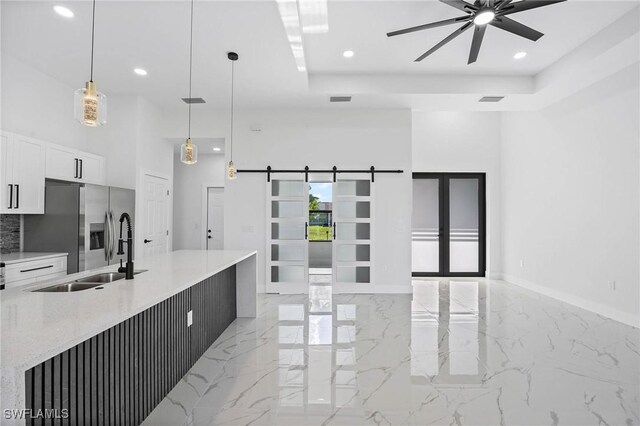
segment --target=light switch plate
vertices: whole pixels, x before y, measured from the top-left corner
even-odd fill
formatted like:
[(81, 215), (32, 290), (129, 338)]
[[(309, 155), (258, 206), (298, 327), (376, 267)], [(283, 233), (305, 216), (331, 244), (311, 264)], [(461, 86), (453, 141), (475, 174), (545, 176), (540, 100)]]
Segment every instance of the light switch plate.
[(187, 326), (190, 327), (193, 323), (193, 313), (192, 311), (188, 311), (187, 316)]

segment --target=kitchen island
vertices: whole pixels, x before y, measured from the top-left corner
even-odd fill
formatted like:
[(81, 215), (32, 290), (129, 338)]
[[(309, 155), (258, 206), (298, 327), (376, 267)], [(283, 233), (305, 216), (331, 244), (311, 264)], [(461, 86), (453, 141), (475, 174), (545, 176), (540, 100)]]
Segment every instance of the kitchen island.
[[(66, 408), (72, 425), (94, 420), (98, 423), (137, 424), (154, 405), (181, 377), (235, 317), (256, 317), (256, 251), (217, 251), (179, 251), (138, 260), (135, 264), (135, 270), (146, 270), (130, 280), (119, 280), (82, 291), (63, 293), (31, 291), (59, 283), (72, 281), (101, 272), (114, 272), (114, 266), (67, 276), (63, 279), (5, 290), (1, 294), (1, 405), (3, 410), (31, 408)], [(2, 424), (9, 422), (4, 410)], [(26, 424), (23, 419), (15, 424)]]

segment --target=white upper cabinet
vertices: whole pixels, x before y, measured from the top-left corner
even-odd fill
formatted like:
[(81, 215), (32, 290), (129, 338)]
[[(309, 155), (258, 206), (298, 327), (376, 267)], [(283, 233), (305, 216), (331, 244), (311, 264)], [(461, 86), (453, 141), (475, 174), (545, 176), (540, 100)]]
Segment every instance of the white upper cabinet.
[(106, 184), (104, 158), (93, 154), (85, 153), (80, 153), (79, 158), (80, 164), (79, 177), (80, 181), (87, 183), (99, 184), (103, 185)]
[(105, 173), (104, 158), (96, 155), (53, 144), (48, 144), (46, 158), (46, 178), (95, 184), (105, 184)]
[(0, 132), (0, 213), (7, 214), (43, 214), (45, 199), (45, 178), (101, 185), (106, 185), (105, 166), (104, 157), (41, 141), (9, 132)]
[(48, 178), (71, 181), (77, 180), (78, 172), (77, 154), (75, 150), (61, 146), (50, 144), (47, 146), (46, 159), (46, 177)]
[(0, 142), (0, 165), (2, 166), (0, 176), (0, 213), (15, 214), (44, 214), (45, 154), (45, 143), (34, 139), (10, 133), (2, 132)]

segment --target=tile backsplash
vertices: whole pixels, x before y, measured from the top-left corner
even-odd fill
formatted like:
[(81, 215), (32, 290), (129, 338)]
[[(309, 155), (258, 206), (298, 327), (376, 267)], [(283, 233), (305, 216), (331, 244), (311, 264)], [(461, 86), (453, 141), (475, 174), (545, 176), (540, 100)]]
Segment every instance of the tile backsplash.
[(0, 253), (5, 253), (20, 251), (20, 215), (0, 215)]

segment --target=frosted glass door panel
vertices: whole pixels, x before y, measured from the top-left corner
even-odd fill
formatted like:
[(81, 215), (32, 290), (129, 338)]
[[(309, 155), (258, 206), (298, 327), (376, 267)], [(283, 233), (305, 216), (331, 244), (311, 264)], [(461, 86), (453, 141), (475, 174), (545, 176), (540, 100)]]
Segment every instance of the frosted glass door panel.
[(338, 197), (345, 196), (356, 197), (363, 196), (370, 197), (370, 186), (371, 184), (369, 180), (340, 180), (334, 186), (336, 193)]
[(271, 283), (277, 283), (281, 282), (283, 283), (300, 282), (304, 282), (306, 273), (305, 266), (271, 266)]
[(339, 261), (351, 262), (362, 261), (370, 261), (370, 246), (367, 244), (342, 244), (338, 246), (336, 251)]
[(277, 240), (304, 240), (304, 232), (305, 228), (304, 223), (300, 222), (296, 223), (290, 223), (282, 222), (280, 223), (272, 223), (271, 225), (272, 239)]
[(369, 223), (353, 223), (346, 222), (342, 223), (338, 223), (336, 227), (336, 232), (335, 239), (340, 240), (369, 240), (371, 235)]
[(457, 179), (451, 178), (449, 182), (449, 200), (450, 254), (450, 272), (477, 272), (479, 268), (479, 207), (478, 198), (479, 180), (474, 178)]
[(440, 220), (440, 197), (439, 193), (440, 189), (439, 179), (436, 178), (432, 179), (413, 179), (413, 186), (412, 240), (412, 272), (434, 273), (439, 272), (440, 266), (440, 240), (439, 236)]
[(272, 254), (272, 261), (295, 261), (302, 262), (304, 261), (305, 253), (304, 247), (300, 244), (272, 244), (271, 252)]
[(272, 218), (293, 218), (304, 217), (305, 206), (304, 202), (298, 201), (272, 201)]
[(370, 218), (370, 203), (367, 201), (339, 201), (334, 204), (335, 214), (342, 218), (355, 218), (366, 219)]
[(272, 197), (297, 197), (302, 196), (304, 191), (304, 187), (300, 185), (300, 181), (296, 180), (274, 180), (272, 183)]
[(337, 267), (337, 282), (356, 283), (370, 283), (370, 268), (367, 266), (358, 266), (354, 267), (347, 266), (343, 267)]

